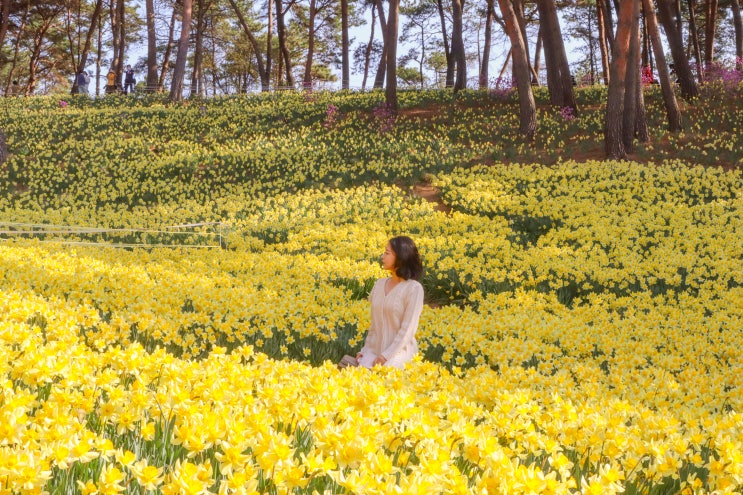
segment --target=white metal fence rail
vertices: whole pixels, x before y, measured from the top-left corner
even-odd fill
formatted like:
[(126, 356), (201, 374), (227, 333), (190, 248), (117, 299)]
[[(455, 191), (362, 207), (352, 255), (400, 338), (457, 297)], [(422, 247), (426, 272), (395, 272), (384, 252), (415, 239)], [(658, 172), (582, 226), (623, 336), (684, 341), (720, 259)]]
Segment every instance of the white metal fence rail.
[(40, 242), (45, 242), (75, 245), (88, 245), (121, 248), (127, 247), (162, 248), (170, 247), (207, 249), (224, 247), (224, 224), (220, 222), (205, 222), (166, 226), (159, 229), (131, 228), (107, 228), (0, 221), (0, 240), (6, 241), (12, 239), (35, 239)]

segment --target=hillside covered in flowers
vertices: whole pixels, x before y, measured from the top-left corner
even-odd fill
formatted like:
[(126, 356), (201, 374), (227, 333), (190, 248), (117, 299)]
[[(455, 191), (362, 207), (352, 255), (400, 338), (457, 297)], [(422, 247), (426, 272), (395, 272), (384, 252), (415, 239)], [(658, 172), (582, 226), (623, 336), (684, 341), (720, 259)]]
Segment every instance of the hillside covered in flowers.
[[(633, 162), (601, 161), (601, 90), (591, 87), (579, 93), (584, 110), (577, 119), (541, 105), (537, 142), (519, 141), (511, 97), (465, 91), (455, 101), (440, 92), (401, 93), (402, 112), (386, 113), (376, 93), (283, 93), (169, 104), (159, 98), (6, 99), (0, 102), (0, 125), (7, 137), (9, 156), (0, 174), (0, 488), (12, 494), (282, 494), (343, 493), (612, 494), (740, 493), (743, 488), (743, 145), (741, 91), (685, 106), (686, 130), (673, 136), (664, 132), (660, 94), (646, 95), (653, 142), (640, 146)], [(405, 370), (336, 369), (339, 357), (359, 349), (369, 324), (368, 294), (375, 279), (385, 275), (378, 261), (387, 239), (399, 233), (414, 237), (423, 257), (426, 300), (418, 333), (420, 356)], [(441, 193), (433, 203), (415, 193), (423, 186)]]

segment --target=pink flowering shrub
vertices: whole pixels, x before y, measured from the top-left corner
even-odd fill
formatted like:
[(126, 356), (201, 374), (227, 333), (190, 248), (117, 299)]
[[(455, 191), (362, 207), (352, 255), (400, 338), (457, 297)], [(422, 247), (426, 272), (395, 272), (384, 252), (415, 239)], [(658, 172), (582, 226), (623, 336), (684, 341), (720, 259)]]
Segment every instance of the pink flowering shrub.
[(576, 117), (574, 109), (571, 107), (566, 106), (561, 108), (559, 114), (560, 112), (561, 117), (566, 121), (571, 121), (575, 119)]
[(395, 121), (395, 113), (386, 103), (381, 103), (373, 109), (374, 120), (378, 127), (379, 133), (385, 133), (390, 131), (394, 127)]
[(499, 77), (491, 81), (490, 95), (496, 99), (501, 101), (505, 101), (509, 99), (511, 95), (515, 90), (515, 85), (513, 79), (508, 79)]
[(329, 129), (333, 127), (337, 124), (338, 120), (340, 117), (339, 108), (335, 105), (329, 104), (326, 111), (326, 117), (322, 127)]
[(743, 67), (743, 61), (737, 58), (735, 64), (730, 66), (718, 61), (713, 62), (705, 67), (705, 78), (707, 83), (717, 83), (722, 85), (727, 92), (734, 91), (743, 81), (743, 70), (740, 69)]

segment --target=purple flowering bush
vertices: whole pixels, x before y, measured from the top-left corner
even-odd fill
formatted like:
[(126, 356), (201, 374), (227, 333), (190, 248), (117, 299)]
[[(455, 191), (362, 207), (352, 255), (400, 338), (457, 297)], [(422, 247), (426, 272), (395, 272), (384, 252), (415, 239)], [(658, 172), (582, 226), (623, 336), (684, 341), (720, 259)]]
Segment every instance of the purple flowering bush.
[(395, 122), (395, 113), (391, 107), (385, 103), (380, 103), (378, 106), (374, 107), (373, 114), (375, 122), (380, 133), (386, 133), (393, 129)]
[(327, 129), (333, 128), (338, 122), (341, 116), (339, 112), (339, 108), (333, 104), (329, 104), (326, 111), (326, 117), (324, 122), (323, 127)]
[(718, 61), (713, 62), (705, 66), (704, 74), (705, 78), (704, 86), (711, 92), (717, 92), (721, 87), (727, 94), (731, 94), (739, 90), (743, 81), (743, 60), (737, 58), (734, 64), (728, 64)]
[(561, 108), (559, 112), (562, 118), (566, 121), (571, 121), (575, 119), (576, 117), (574, 109), (571, 107), (566, 106)]
[(490, 96), (499, 101), (508, 101), (513, 93), (516, 91), (514, 80), (511, 78), (508, 79), (499, 77), (498, 78), (492, 79), (490, 85)]

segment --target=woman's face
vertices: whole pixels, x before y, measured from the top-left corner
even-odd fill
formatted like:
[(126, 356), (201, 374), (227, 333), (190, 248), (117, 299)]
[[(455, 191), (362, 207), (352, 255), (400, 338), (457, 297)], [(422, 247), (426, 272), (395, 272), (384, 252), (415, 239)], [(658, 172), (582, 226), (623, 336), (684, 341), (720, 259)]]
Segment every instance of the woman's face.
[(382, 262), (382, 267), (386, 270), (394, 272), (394, 269), (396, 260), (396, 256), (389, 242), (386, 246), (381, 258)]

